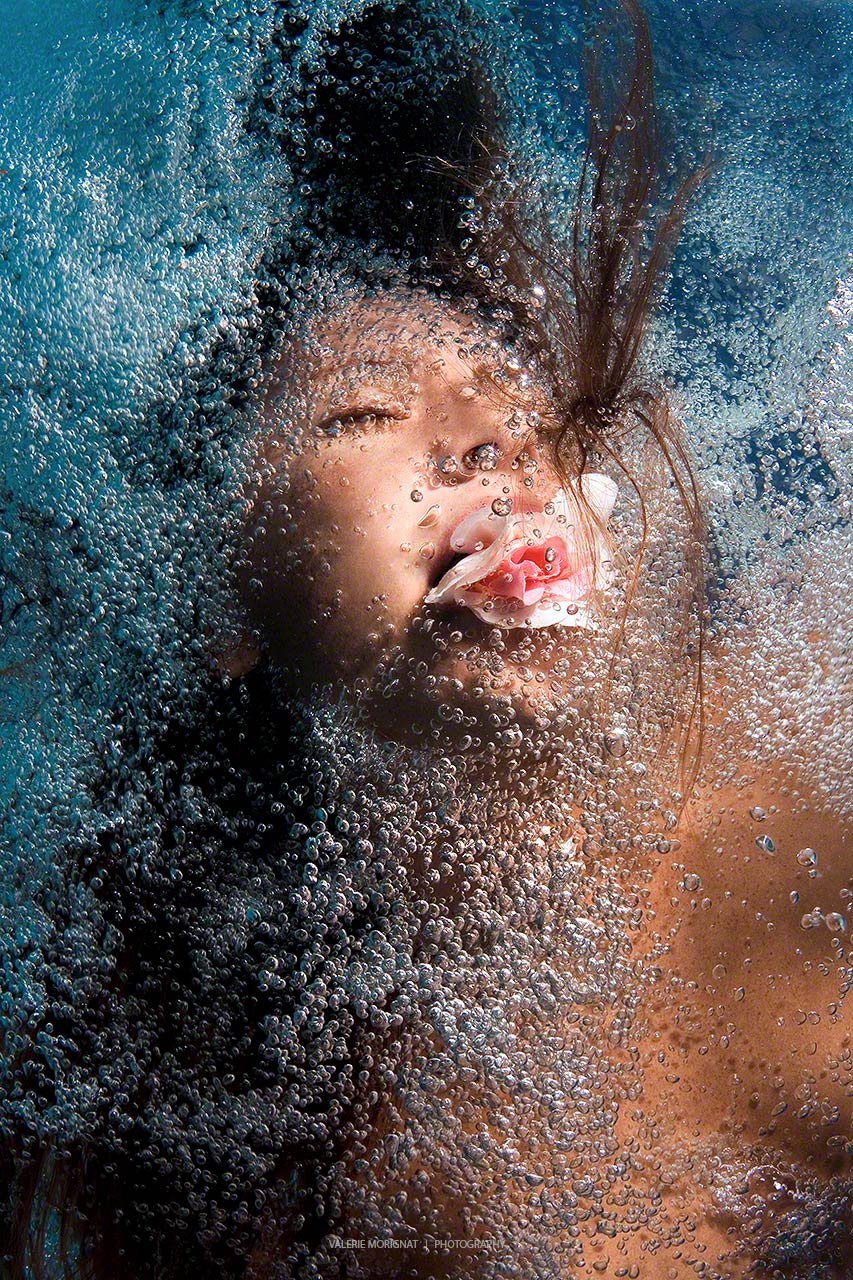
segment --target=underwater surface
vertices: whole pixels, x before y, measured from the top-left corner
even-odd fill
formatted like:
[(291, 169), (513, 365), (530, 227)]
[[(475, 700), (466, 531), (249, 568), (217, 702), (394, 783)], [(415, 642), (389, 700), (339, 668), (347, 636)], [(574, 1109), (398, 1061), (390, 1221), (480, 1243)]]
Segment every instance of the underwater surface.
[[(485, 712), (438, 713), (434, 683), (409, 718), (431, 728), (377, 742), (365, 703), (392, 706), (426, 649), (406, 666), (372, 621), (379, 685), (344, 671), (341, 696), (321, 701), (281, 677), (258, 687), (215, 657), (240, 646), (229, 566), (249, 522), (256, 547), (274, 541), (268, 523), (324, 518), (322, 485), (298, 489), (315, 447), (298, 426), (314, 393), (304, 386), (357, 315), (378, 367), (395, 358), (400, 339), (363, 304), (365, 288), (393, 293), (411, 210), (371, 240), (384, 194), (371, 186), (370, 165), (384, 147), (382, 77), (401, 76), (398, 102), (457, 103), (456, 63), (481, 49), (506, 114), (508, 147), (538, 177), (556, 230), (569, 234), (588, 121), (579, 62), (601, 10), (571, 3), (143, 0), (7, 2), (0, 107), (0, 385), (2, 389), (0, 742), (3, 1061), (0, 1065), (0, 1124), (23, 1164), (37, 1152), (87, 1152), (96, 1199), (112, 1177), (125, 1178), (129, 1240), (150, 1242), (150, 1275), (196, 1275), (641, 1276), (851, 1277), (851, 1084), (848, 945), (851, 716), (853, 346), (853, 5), (847, 0), (648, 2), (668, 194), (706, 159), (644, 348), (645, 369), (669, 387), (707, 519), (709, 688), (722, 689), (703, 777), (730, 808), (701, 808), (696, 823), (711, 844), (747, 794), (754, 828), (732, 875), (693, 869), (677, 819), (683, 781), (657, 782), (656, 763), (679, 753), (667, 737), (698, 641), (676, 627), (694, 527), (678, 505), (678, 458), (640, 538), (637, 499), (607, 449), (589, 457), (619, 488), (613, 527), (626, 560), (644, 564), (646, 613), (610, 662), (616, 613), (594, 633), (583, 671), (569, 650), (563, 686), (525, 719), (502, 684)], [(419, 516), (415, 561), (431, 561), (439, 541), (423, 520), (448, 518), (468, 455), (448, 444), (405, 485)], [(774, 930), (779, 952), (757, 950), (754, 1000), (739, 959), (686, 960), (678, 948), (703, 917), (730, 940)], [(437, 326), (420, 281), (411, 351), (495, 350), (454, 313)], [(738, 1030), (767, 1010), (786, 1047), (756, 1070), (756, 1089), (738, 1079)], [(757, 1114), (800, 1115), (809, 1140), (717, 1121), (741, 1089)], [(500, 682), (513, 641), (486, 629), (464, 661)], [(355, 208), (344, 231), (313, 206), (327, 167)], [(380, 105), (367, 123), (335, 88), (356, 69)], [(490, 514), (509, 521), (527, 499), (494, 506), (491, 453), (472, 462)], [(804, 807), (784, 818), (791, 790), (837, 824), (823, 846), (812, 837)], [(334, 114), (338, 108), (377, 139), (360, 167)], [(426, 393), (428, 364), (390, 374), (386, 397)], [(726, 912), (755, 890), (755, 865), (773, 862), (778, 875), (741, 918)], [(272, 356), (299, 335), (289, 369), (292, 404), (270, 374)], [(796, 1046), (815, 1011), (822, 1075)], [(516, 666), (529, 674), (554, 657), (519, 642)], [(336, 569), (305, 542), (305, 581)], [(595, 581), (631, 602), (618, 564)], [(416, 1260), (386, 1242), (439, 1240)], [(656, 1016), (678, 1023), (690, 1053), (655, 1027)], [(523, 381), (519, 413), (549, 415)], [(296, 616), (315, 607), (308, 585), (287, 607)], [(721, 833), (709, 868), (736, 847)], [(706, 1085), (708, 1052), (725, 1083)]]

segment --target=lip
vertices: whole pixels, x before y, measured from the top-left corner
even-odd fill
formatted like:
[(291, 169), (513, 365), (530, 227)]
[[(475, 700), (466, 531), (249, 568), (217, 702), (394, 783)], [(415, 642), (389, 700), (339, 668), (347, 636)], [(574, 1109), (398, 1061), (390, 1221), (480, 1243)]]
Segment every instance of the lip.
[[(454, 550), (452, 540), (455, 530), (467, 520), (483, 509), (482, 503), (472, 506), (459, 517), (455, 526), (446, 532), (442, 538), (433, 561), (433, 571), (429, 580), (429, 589), (434, 588), (445, 574), (457, 563), (466, 558), (467, 552)], [(495, 513), (497, 537), (500, 533), (500, 527), (497, 522), (519, 520), (518, 512), (504, 517)], [(542, 509), (538, 511), (523, 511), (523, 520), (533, 520), (546, 514)]]
[[(553, 626), (591, 628), (596, 626), (596, 594), (610, 586), (611, 571), (605, 527), (618, 493), (613, 480), (599, 473), (584, 473), (579, 482), (580, 495), (560, 489), (543, 509), (499, 512), (483, 504), (462, 518), (442, 541), (442, 553), (435, 559), (425, 603), (446, 607), (453, 603), (471, 609), (487, 624), (505, 629), (539, 629)], [(551, 559), (556, 558), (553, 574), (540, 559), (552, 547)], [(582, 499), (590, 505), (593, 521), (587, 521), (582, 511)], [(492, 587), (492, 575), (502, 567), (507, 575)], [(530, 550), (526, 557), (516, 553), (527, 546)]]
[[(461, 632), (464, 640), (482, 644), (484, 639), (497, 632), (501, 643), (507, 650), (519, 642), (527, 644), (538, 642), (544, 643), (553, 637), (557, 625), (539, 628), (527, 628), (523, 626), (503, 627), (494, 621), (487, 621), (462, 604), (426, 606), (431, 624), (431, 634), (440, 634), (444, 636), (452, 632)], [(562, 640), (575, 646), (582, 643), (584, 635), (582, 629), (559, 627)]]
[(495, 629), (464, 606), (428, 606), (433, 632), (439, 627), (441, 634), (461, 632), (464, 639), (469, 639), (473, 642), (480, 642)]

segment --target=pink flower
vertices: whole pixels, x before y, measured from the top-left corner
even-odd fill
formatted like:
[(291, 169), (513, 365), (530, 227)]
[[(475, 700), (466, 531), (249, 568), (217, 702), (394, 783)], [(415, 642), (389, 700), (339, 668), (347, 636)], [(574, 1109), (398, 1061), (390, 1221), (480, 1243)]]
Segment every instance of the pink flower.
[(605, 527), (616, 500), (618, 486), (608, 477), (599, 473), (583, 473), (576, 489), (559, 491), (542, 512), (500, 515), (487, 505), (462, 520), (451, 536), (451, 549), (464, 553), (425, 597), (426, 604), (464, 605), (485, 621), (504, 628), (520, 626), (539, 627), (554, 625), (594, 628), (595, 595), (609, 586), (612, 579), (612, 555)]

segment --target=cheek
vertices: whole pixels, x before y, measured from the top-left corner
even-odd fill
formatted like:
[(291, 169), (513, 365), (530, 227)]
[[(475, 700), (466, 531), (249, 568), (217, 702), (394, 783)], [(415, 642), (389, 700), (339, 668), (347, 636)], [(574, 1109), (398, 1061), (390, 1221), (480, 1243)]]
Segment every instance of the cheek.
[(422, 477), (415, 461), (399, 451), (382, 448), (383, 441), (376, 442), (371, 454), (333, 459), (315, 473), (315, 480), (298, 525), (325, 558), (324, 571), (346, 604), (368, 608), (376, 597), (385, 597), (385, 611), (397, 618), (406, 616), (429, 589), (432, 535), (418, 527), (422, 504), (415, 503), (411, 496)]
[(248, 558), (252, 581), (249, 606), (267, 648), (286, 662), (302, 652), (323, 653), (326, 664), (351, 667), (371, 652), (403, 637), (411, 617), (429, 588), (432, 558), (430, 536), (418, 527), (419, 506), (411, 500), (412, 480), (398, 471), (374, 469), (371, 477), (358, 474), (338, 460), (296, 476), (288, 494), (263, 499)]

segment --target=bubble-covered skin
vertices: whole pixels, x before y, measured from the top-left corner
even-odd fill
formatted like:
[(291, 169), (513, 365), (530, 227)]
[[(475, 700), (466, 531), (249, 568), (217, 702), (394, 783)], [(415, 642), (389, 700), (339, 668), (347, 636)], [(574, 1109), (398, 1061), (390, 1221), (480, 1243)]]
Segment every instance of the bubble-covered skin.
[[(272, 404), (259, 439), (261, 483), (245, 495), (247, 543), (238, 561), (242, 596), (250, 627), (220, 662), (234, 674), (247, 671), (263, 652), (285, 671), (295, 688), (315, 683), (358, 687), (365, 712), (394, 736), (427, 737), (437, 713), (473, 733), (504, 702), (512, 720), (528, 720), (552, 702), (570, 672), (581, 673), (596, 645), (547, 627), (541, 635), (507, 635), (464, 606), (436, 600), (436, 588), (462, 553), (453, 544), (454, 531), (473, 511), (500, 499), (511, 503), (513, 526), (532, 541), (550, 531), (576, 537), (584, 553), (602, 560), (607, 544), (586, 551), (601, 518), (589, 498), (578, 500), (577, 515), (554, 508), (563, 481), (551, 458), (554, 410), (545, 388), (506, 370), (518, 361), (509, 348), (480, 322), (420, 296), (396, 292), (363, 302), (356, 299), (342, 317), (313, 330), (279, 366), (277, 385), (296, 368), (303, 391)], [(494, 467), (465, 467), (463, 461), (486, 447), (494, 451)], [(443, 471), (440, 463), (457, 454), (464, 465)], [(614, 487), (611, 480), (583, 477), (580, 483)], [(426, 517), (413, 493), (428, 495)], [(577, 535), (571, 519), (588, 521)], [(421, 542), (428, 517), (429, 543)]]
[[(239, 283), (246, 307), (215, 314), (235, 275), (243, 282), (243, 252), (236, 227), (263, 227), (282, 214), (264, 204), (282, 176), (282, 153), (269, 152), (263, 170), (273, 179), (255, 187), (255, 168), (248, 162), (236, 182), (230, 142), (240, 110), (228, 109), (251, 77), (229, 73), (260, 42), (267, 22), (259, 5), (251, 14), (255, 34), (238, 26), (246, 7), (207, 9), (197, 23), (168, 14), (168, 30), (148, 31), (151, 46), (199, 50), (214, 46), (228, 65), (209, 91), (206, 112), (218, 110), (205, 142), (195, 101), (176, 100), (173, 119), (189, 141), (164, 133), (171, 160), (161, 180), (151, 166), (148, 191), (154, 206), (135, 203), (123, 188), (122, 162), (81, 185), (61, 164), (41, 183), (45, 209), (37, 253), (50, 277), (43, 343), (27, 344), (33, 364), (15, 364), (35, 391), (32, 421), (9, 438), (17, 512), (31, 517), (10, 526), (20, 597), (34, 602), (16, 616), (9, 667), (50, 652), (48, 675), (12, 688), (18, 766), (10, 777), (10, 838), (22, 851), (18, 874), (23, 902), (39, 899), (40, 916), (9, 907), (10, 996), (43, 1033), (44, 1062), (29, 1077), (29, 1097), (11, 1096), (5, 1115), (18, 1131), (49, 1133), (73, 1150), (88, 1137), (101, 1164), (138, 1151), (138, 1169), (162, 1181), (132, 1190), (149, 1248), (172, 1249), (189, 1203), (212, 1253), (263, 1210), (255, 1198), (278, 1166), (285, 1189), (299, 1152), (304, 1183), (323, 1176), (333, 1184), (327, 1202), (342, 1196), (351, 1222), (381, 1223), (387, 1235), (397, 1230), (395, 1215), (410, 1213), (391, 1201), (398, 1190), (412, 1191), (356, 1169), (336, 1179), (323, 1131), (338, 1123), (354, 1092), (348, 1063), (372, 1054), (381, 1066), (395, 1055), (408, 1094), (426, 1094), (420, 1125), (410, 1124), (419, 1152), (411, 1159), (415, 1171), (438, 1169), (454, 1186), (503, 1190), (491, 1199), (469, 1191), (463, 1232), (498, 1232), (500, 1259), (483, 1265), (529, 1276), (532, 1264), (547, 1274), (572, 1273), (556, 1246), (583, 1249), (589, 1266), (607, 1256), (611, 1272), (638, 1266), (643, 1277), (695, 1265), (678, 1219), (691, 1219), (695, 1205), (674, 1208), (658, 1199), (669, 1173), (677, 1172), (673, 1144), (685, 1145), (678, 1121), (692, 1114), (678, 1083), (663, 1080), (629, 1136), (652, 1151), (645, 1175), (642, 1154), (622, 1173), (618, 1156), (601, 1169), (596, 1142), (609, 1132), (608, 1105), (628, 1019), (618, 995), (662, 969), (670, 1021), (682, 1025), (691, 1001), (675, 978), (695, 982), (704, 961), (664, 950), (641, 964), (641, 977), (626, 971), (610, 941), (631, 933), (633, 897), (660, 858), (681, 863), (695, 876), (697, 857), (669, 848), (678, 838), (662, 813), (679, 802), (664, 794), (660, 808), (636, 825), (636, 818), (610, 816), (615, 789), (632, 796), (642, 785), (635, 770), (654, 761), (654, 715), (639, 723), (635, 684), (645, 676), (647, 697), (663, 675), (663, 658), (647, 634), (616, 673), (612, 715), (596, 717), (596, 682), (606, 671), (601, 661), (568, 677), (564, 718), (537, 725), (535, 716), (520, 740), (511, 707), (497, 703), (488, 712), (499, 720), (464, 748), (464, 724), (453, 748), (454, 775), (435, 742), (437, 776), (423, 780), (424, 758), (382, 754), (376, 759), (342, 714), (339, 723), (320, 708), (301, 751), (317, 763), (315, 777), (268, 782), (269, 759), (255, 769), (243, 797), (228, 795), (235, 779), (226, 772), (242, 748), (216, 731), (205, 746), (191, 744), (196, 760), (186, 761), (187, 745), (158, 740), (162, 723), (196, 707), (185, 665), (208, 660), (207, 631), (218, 628), (216, 588), (221, 561), (212, 551), (223, 528), (236, 533), (237, 513), (221, 501), (220, 487), (231, 496), (245, 475), (220, 445), (234, 428), (219, 389), (231, 383), (228, 343), (241, 345), (251, 290)], [(802, 555), (779, 540), (777, 516), (744, 500), (742, 476), (722, 467), (729, 488), (718, 495), (734, 545), (751, 546), (761, 537), (769, 550), (744, 568), (721, 606), (715, 662), (748, 705), (737, 699), (727, 724), (709, 748), (724, 777), (741, 777), (746, 759), (758, 777), (753, 801), (769, 810), (779, 801), (772, 779), (761, 772), (781, 752), (793, 757), (813, 790), (825, 792), (842, 813), (850, 730), (844, 713), (848, 591), (838, 588), (841, 550), (832, 503), (792, 516), (796, 532), (809, 532), (808, 552)], [(742, 816), (745, 845), (731, 839), (724, 853), (743, 869), (751, 929), (772, 924), (787, 939), (789, 890), (802, 894), (795, 910), (793, 938), (773, 959), (758, 964), (758, 980), (732, 983), (733, 1021), (746, 1026), (770, 975), (783, 990), (791, 955), (798, 982), (808, 982), (809, 997), (779, 1029), (789, 1050), (797, 1027), (830, 1027), (830, 1039), (815, 1049), (829, 1081), (844, 1091), (849, 1071), (843, 1045), (845, 1006), (837, 1001), (842, 963), (824, 924), (802, 933), (799, 918), (818, 909), (821, 920), (844, 913), (838, 846), (831, 827), (824, 835), (800, 812), (795, 840), (786, 844), (771, 813), (764, 825), (779, 847), (772, 870), (780, 876), (771, 909), (766, 884), (752, 875), (770, 864), (757, 861), (756, 829)], [(453, 1019), (445, 1013), (456, 986), (471, 1004), (498, 1002), (474, 1052), (493, 1056), (527, 1051), (529, 1062), (488, 1065), (495, 1138), (486, 1124), (486, 1156), (454, 1144), (454, 1131), (439, 1105), (472, 1084), (453, 1055), (473, 1034), (464, 1027), (453, 1037)], [(400, 1027), (371, 1027), (354, 1052), (348, 1018), (359, 1025), (381, 1020), (407, 976), (410, 933), (419, 933), (425, 910), (418, 902), (439, 903), (438, 920), (423, 925), (438, 975), (419, 972), (435, 1011), (417, 1019), (407, 1042)], [(116, 222), (135, 215), (142, 243), (178, 199), (197, 211), (213, 191), (202, 235), (166, 225), (175, 276), (155, 255), (151, 276), (129, 270)], [(660, 948), (668, 948), (667, 929), (678, 926), (680, 939), (707, 919), (712, 934), (715, 904), (733, 890), (702, 867), (703, 892), (678, 889), (686, 873), (679, 867), (671, 894), (658, 881)], [(546, 858), (529, 845), (540, 837), (510, 838), (520, 826), (535, 827), (536, 804), (547, 809), (542, 823), (554, 830), (553, 855), (577, 832), (578, 817), (592, 827), (581, 887), (573, 870), (561, 901), (551, 880), (534, 874)], [(849, 381), (844, 361), (843, 287), (839, 299), (841, 349), (825, 377), (818, 371), (811, 399), (826, 452), (843, 463)], [(528, 969), (512, 970), (518, 952), (554, 944), (540, 936), (541, 886), (548, 885), (547, 908), (577, 927), (558, 936), (569, 983), (544, 976), (531, 997)], [(822, 1125), (829, 1083), (817, 1081), (812, 1098), (790, 1100), (804, 1085), (791, 1077), (783, 1085), (789, 1113), (808, 1106), (806, 1160), (825, 1149), (824, 1130), (830, 1139), (845, 1135), (843, 1114), (836, 1132)], [(644, 602), (664, 630), (677, 566), (665, 521), (659, 544), (650, 550), (650, 597)], [(713, 1183), (714, 1196), (737, 1208), (739, 1173), (729, 1174), (715, 1142), (695, 1159), (699, 1184)], [(595, 1168), (572, 1181), (565, 1168), (574, 1151), (560, 1152), (554, 1195), (547, 1167), (528, 1167), (558, 1142), (578, 1133)], [(114, 277), (126, 307), (139, 298), (139, 321), (125, 350), (111, 313), (102, 246), (112, 244)], [(508, 798), (490, 793), (486, 812), (483, 779), (491, 756), (509, 755), (514, 774)], [(573, 1031), (588, 1017), (556, 1066), (545, 1036), (564, 1012)], [(705, 1271), (737, 1272), (737, 1259), (719, 1263), (715, 1254), (737, 1251), (737, 1239), (709, 1237), (707, 1225), (699, 1230), (713, 1260)], [(469, 912), (467, 884), (483, 865), (497, 921), (474, 901)], [(380, 1129), (368, 1094), (354, 1104), (353, 1126), (371, 1138)], [(216, 163), (201, 170), (192, 152), (218, 136), (214, 160), (228, 168), (229, 182), (218, 184)], [(615, 1045), (601, 1045), (603, 1014), (594, 1001), (623, 1014)], [(816, 846), (821, 879), (816, 882), (788, 856), (803, 847)], [(28, 859), (40, 878), (42, 859), (57, 857), (45, 890), (33, 893), (26, 882)], [(628, 1202), (607, 1219), (596, 1194), (612, 1178), (608, 1193), (617, 1198), (628, 1183)], [(771, 1178), (756, 1176), (744, 1195), (753, 1222)], [(483, 935), (505, 932), (470, 979), (471, 957)], [(59, 933), (46, 965), (24, 935)], [(788, 1236), (803, 1246), (805, 1207), (793, 1204)], [(161, 96), (154, 63), (136, 50), (141, 79)], [(64, 232), (63, 271), (56, 273), (49, 248), (50, 231)], [(617, 1247), (645, 1235), (658, 1251), (638, 1253), (638, 1262)], [(344, 797), (346, 778), (369, 778), (376, 793)], [(310, 1265), (332, 1276), (334, 1261), (352, 1271), (363, 1255), (343, 1263), (335, 1252)], [(655, 1122), (664, 1112), (674, 1118), (672, 1144), (656, 1137)], [(411, 857), (413, 908), (401, 889), (401, 866)], [(226, 24), (236, 41), (211, 41), (205, 23)], [(156, 964), (140, 958), (147, 934), (157, 927)], [(218, 378), (204, 375), (206, 354), (219, 341)], [(673, 1030), (666, 1047), (680, 1075), (682, 1042)], [(417, 1060), (428, 1048), (435, 1062), (423, 1088)], [(234, 191), (253, 190), (260, 200), (244, 214)], [(161, 355), (180, 328), (173, 364), (162, 372)], [(567, 785), (554, 802), (543, 774), (555, 774)], [(197, 335), (181, 324), (206, 299)], [(447, 1263), (447, 1270), (473, 1274), (470, 1254)], [(637, 865), (631, 842), (641, 837), (652, 862)], [(759, 1129), (777, 1104), (775, 1097), (754, 1109)], [(712, 472), (719, 473), (718, 437), (706, 442)], [(701, 1036), (687, 1056), (707, 1072)], [(185, 198), (187, 173), (203, 187), (198, 200)], [(54, 1103), (49, 1080), (65, 1071), (63, 1093)], [(587, 1234), (600, 1221), (617, 1226), (617, 1236)], [(446, 1263), (434, 1252), (422, 1264), (432, 1276)], [(732, 722), (746, 726), (747, 743), (726, 736)], [(104, 439), (134, 479), (129, 491)], [(797, 1063), (808, 1055), (813, 1039), (795, 1040)], [(321, 281), (306, 273), (304, 293), (319, 295)], [(620, 756), (609, 747), (624, 732), (630, 749)], [(443, 1229), (456, 1233), (459, 1215), (446, 1210)], [(72, 155), (86, 145), (86, 123), (72, 141)], [(261, 744), (263, 718), (256, 709), (249, 719)], [(778, 1168), (765, 1151), (749, 1168)], [(444, 924), (449, 901), (466, 921)], [(512, 1003), (529, 999), (534, 1007), (513, 1018)], [(536, 664), (521, 646), (513, 668)], [(33, 168), (45, 169), (44, 150), (33, 147)], [(303, 1253), (322, 1246), (303, 1230)], [(111, 1008), (99, 1003), (99, 983), (110, 991)], [(473, 750), (487, 765), (459, 764)], [(502, 651), (488, 648), (485, 661), (503, 663)], [(643, 805), (668, 787), (650, 784)], [(724, 419), (705, 418), (725, 440)], [(107, 805), (100, 782), (116, 779)], [(785, 1265), (782, 1242), (775, 1246), (775, 1267)], [(776, 462), (774, 449), (761, 461), (769, 474)], [(40, 681), (58, 691), (44, 704)], [(518, 1088), (526, 1065), (533, 1091)], [(772, 1084), (774, 1061), (757, 1073)], [(540, 1222), (544, 1184), (551, 1205)], [(338, 951), (325, 956), (331, 929)], [(168, 1243), (151, 1245), (152, 1226)], [(752, 610), (748, 633), (743, 628), (744, 606)], [(55, 206), (67, 197), (68, 221)], [(288, 1011), (298, 996), (297, 1027)], [(86, 1043), (86, 1056), (75, 1055), (74, 1043)], [(655, 712), (666, 712), (667, 697), (659, 697)], [(174, 780), (180, 770), (186, 777), (179, 793)], [(705, 1098), (701, 1119), (715, 1112)]]

